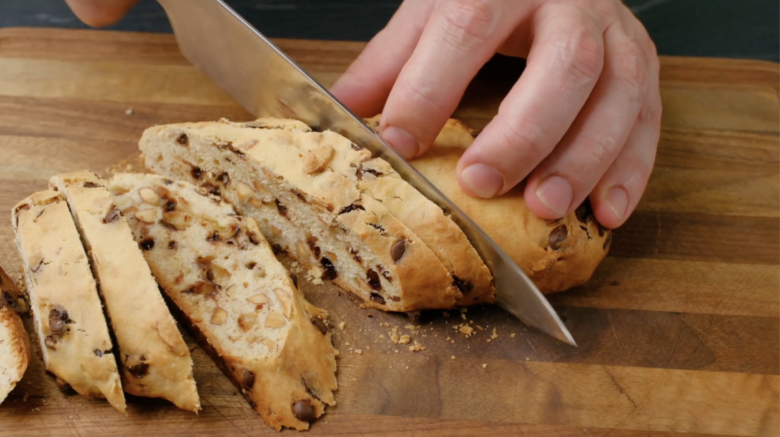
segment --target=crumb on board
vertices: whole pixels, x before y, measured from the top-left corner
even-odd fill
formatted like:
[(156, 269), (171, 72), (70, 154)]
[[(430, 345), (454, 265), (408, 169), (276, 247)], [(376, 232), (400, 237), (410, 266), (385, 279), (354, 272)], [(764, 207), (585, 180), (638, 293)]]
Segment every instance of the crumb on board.
[(133, 108), (128, 108), (127, 110), (126, 108), (125, 114), (129, 116), (129, 115), (133, 115), (134, 111)]
[(451, 359), (454, 360), (457, 358), (453, 355), (452, 357), (451, 355)]
[(363, 353), (362, 349), (357, 349), (356, 351), (355, 349), (355, 353), (359, 355), (362, 355)]
[(342, 321), (338, 323), (338, 326), (341, 331), (343, 331), (345, 328), (346, 323), (343, 321)]
[(483, 369), (487, 367), (487, 363), (483, 363), (482, 366)]
[(513, 338), (517, 335), (515, 333), (511, 333), (510, 336), (511, 337)]

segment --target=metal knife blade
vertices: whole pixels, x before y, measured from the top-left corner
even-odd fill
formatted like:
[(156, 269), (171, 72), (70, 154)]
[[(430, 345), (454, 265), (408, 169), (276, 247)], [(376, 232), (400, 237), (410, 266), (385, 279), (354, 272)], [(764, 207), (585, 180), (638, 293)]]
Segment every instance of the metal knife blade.
[(460, 226), (493, 274), (497, 293), (497, 304), (523, 322), (576, 347), (575, 341), (548, 301), (514, 261), (468, 217), (417, 171), (386, 144), (360, 119), (354, 115), (286, 55), (221, 0), (158, 0), (166, 11), (183, 55), (247, 110), (258, 117), (274, 117), (298, 119), (318, 130), (328, 129), (341, 134), (386, 160), (406, 181), (439, 206)]

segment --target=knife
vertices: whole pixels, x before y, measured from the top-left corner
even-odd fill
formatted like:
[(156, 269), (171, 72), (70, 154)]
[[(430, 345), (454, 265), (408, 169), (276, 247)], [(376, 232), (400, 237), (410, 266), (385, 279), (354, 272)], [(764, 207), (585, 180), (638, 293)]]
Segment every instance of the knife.
[(496, 304), (525, 323), (575, 347), (576, 342), (545, 297), (511, 258), (468, 217), (415, 169), (403, 159), (362, 121), (348, 110), (323, 87), (259, 32), (221, 0), (158, 0), (166, 12), (183, 55), (247, 110), (257, 117), (291, 118), (300, 120), (316, 130), (331, 130), (370, 150), (376, 156), (385, 159), (407, 182), (440, 207), (459, 225), (493, 274), (496, 291)]

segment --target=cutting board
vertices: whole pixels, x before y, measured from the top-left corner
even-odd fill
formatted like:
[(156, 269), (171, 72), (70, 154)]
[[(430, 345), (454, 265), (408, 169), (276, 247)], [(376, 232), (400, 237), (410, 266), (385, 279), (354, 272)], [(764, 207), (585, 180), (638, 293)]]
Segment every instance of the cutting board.
[[(661, 73), (664, 108), (663, 133), (650, 185), (634, 216), (615, 233), (611, 252), (585, 287), (549, 297), (580, 346), (573, 348), (528, 328), (494, 306), (427, 315), (410, 333), (406, 317), (361, 309), (337, 295), (335, 287), (302, 283), (308, 299), (329, 311), (338, 355), (338, 405), (312, 426), (311, 435), (414, 436), (532, 435), (561, 436), (645, 435), (780, 435), (779, 287), (780, 269), (778, 135), (778, 65), (764, 62), (663, 57)], [(227, 118), (244, 121), (249, 115), (179, 55), (173, 36), (75, 30), (0, 29), (0, 211), (7, 215), (0, 223), (0, 264), (18, 278), (20, 265), (9, 221), (12, 204), (45, 185), (50, 174), (86, 168), (101, 172), (137, 155), (137, 142), (143, 129), (154, 124)], [(104, 401), (62, 394), (42, 368), (37, 350), (25, 377), (0, 408), (0, 436), (97, 435), (275, 435), (188, 336), (193, 351), (195, 374), (204, 409), (199, 415), (177, 410), (165, 401), (130, 397), (127, 417), (118, 414)], [(276, 42), (326, 86), (334, 82), (364, 46), (358, 43), (281, 40)], [(513, 76), (485, 71), (470, 89), (456, 115), (478, 130), (490, 120)], [(387, 332), (396, 326), (428, 349), (415, 353), (390, 341)], [(465, 318), (484, 329), (468, 340), (451, 328)]]

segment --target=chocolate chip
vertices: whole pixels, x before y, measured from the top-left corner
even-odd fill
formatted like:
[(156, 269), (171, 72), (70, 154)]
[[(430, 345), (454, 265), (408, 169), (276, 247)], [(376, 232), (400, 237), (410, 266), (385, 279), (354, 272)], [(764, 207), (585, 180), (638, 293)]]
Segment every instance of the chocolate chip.
[(226, 186), (229, 183), (230, 179), (229, 174), (226, 172), (224, 172), (218, 176), (217, 179), (221, 184)]
[(288, 252), (278, 244), (273, 244), (272, 246), (272, 250), (275, 255), (285, 254)]
[(464, 295), (469, 294), (473, 289), (473, 284), (458, 277), (453, 274), (453, 285)]
[(294, 403), (292, 407), (293, 413), (298, 420), (309, 423), (315, 420), (315, 410), (313, 406), (306, 400), (302, 400)]
[(358, 151), (363, 150), (363, 147), (360, 146), (355, 143), (351, 143), (351, 148), (354, 150)]
[(241, 158), (245, 158), (245, 153), (242, 151), (235, 148), (232, 144), (232, 142), (227, 142), (227, 143), (219, 145), (218, 147), (222, 149), (227, 150), (237, 155)]
[(169, 179), (163, 179), (163, 183), (166, 185), (170, 185), (173, 184), (173, 180)]
[(406, 248), (406, 241), (404, 238), (400, 238), (392, 247), (391, 250), (391, 254), (393, 261), (397, 263), (403, 256), (405, 252)]
[(170, 240), (168, 244), (168, 249), (175, 249), (177, 244), (175, 240)]
[(182, 145), (188, 146), (188, 137), (185, 133), (182, 133), (177, 137), (176, 142)]
[(49, 349), (56, 350), (57, 339), (52, 335), (47, 335), (44, 340), (45, 346)]
[(384, 174), (376, 170), (368, 168), (364, 168), (362, 165), (357, 169), (356, 174), (358, 180), (362, 180), (362, 178), (365, 173), (368, 173), (378, 177), (383, 175)]
[(145, 357), (142, 355), (138, 361), (138, 363), (133, 365), (127, 366), (127, 369), (130, 374), (136, 378), (140, 379), (147, 375), (148, 373), (149, 364), (145, 362)]
[(612, 241), (612, 234), (610, 231), (607, 235), (607, 237), (603, 245), (603, 250), (607, 250), (610, 246)]
[(380, 290), (382, 289), (381, 282), (379, 276), (379, 275), (375, 270), (371, 269), (367, 270), (367, 280), (372, 289), (376, 290)]
[(257, 264), (257, 263), (252, 261), (252, 262), (247, 263), (245, 266), (247, 269), (254, 269)]
[(208, 236), (207, 237), (206, 241), (215, 242), (220, 240), (220, 236), (218, 231), (215, 231)]
[(327, 280), (331, 280), (335, 279), (338, 275), (335, 267), (330, 259), (324, 256), (320, 261), (322, 266), (326, 269), (322, 276), (322, 279)]
[(121, 215), (121, 211), (115, 206), (112, 206), (112, 207), (107, 213), (103, 220), (103, 223), (106, 224), (111, 223), (118, 220)]
[(20, 313), (21, 309), (16, 299), (9, 292), (4, 290), (2, 293), (0, 300), (0, 309), (6, 306), (12, 308), (15, 312)]
[(305, 202), (306, 202), (306, 198), (305, 197), (300, 191), (294, 189), (290, 191), (302, 201)]
[(287, 207), (286, 207), (280, 203), (278, 199), (276, 199), (275, 202), (280, 215), (286, 217), (287, 213)]
[(77, 394), (77, 393), (72, 387), (70, 384), (56, 376), (55, 381), (57, 386), (61, 393), (65, 394), (66, 395), (70, 395)]
[(389, 272), (383, 270), (381, 273), (384, 278), (385, 276), (385, 278), (388, 282), (392, 282), (392, 278), (389, 273)]
[(560, 225), (554, 229), (550, 234), (548, 240), (550, 247), (554, 250), (558, 250), (561, 244), (567, 237), (567, 225)]
[(383, 305), (386, 303), (384, 298), (380, 295), (377, 293), (373, 293), (373, 291), (370, 295), (370, 300), (375, 303)]
[(199, 167), (193, 167), (191, 171), (191, 174), (194, 179), (200, 179), (200, 176), (201, 178), (203, 172), (202, 171)]
[(201, 185), (201, 189), (210, 194), (216, 196), (220, 196), (221, 193), (220, 188), (213, 184), (209, 182), (208, 182)]
[(83, 184), (84, 189), (85, 188), (94, 188), (101, 187), (101, 185), (99, 185), (93, 182), (89, 181), (88, 181)]
[(591, 205), (588, 199), (587, 199), (575, 210), (575, 214), (577, 218), (581, 223), (586, 224), (593, 214)]
[(254, 387), (255, 377), (254, 373), (246, 369), (242, 369), (241, 375), (240, 382), (241, 387), (245, 390), (250, 390)]
[(153, 249), (155, 244), (154, 240), (152, 238), (148, 238), (143, 240), (142, 240), (139, 245), (142, 250), (147, 251)]
[(67, 311), (61, 307), (57, 306), (50, 310), (49, 317), (49, 328), (51, 333), (55, 335), (62, 335), (68, 331), (67, 324), (73, 323), (73, 321), (69, 319)]
[(365, 210), (363, 206), (358, 204), (354, 203), (342, 209), (339, 213), (339, 215), (343, 214), (348, 213), (355, 210)]
[(398, 302), (401, 300), (399, 296), (390, 296), (389, 298), (391, 301)]
[(258, 238), (256, 234), (251, 231), (247, 231), (247, 236), (250, 242), (255, 245), (258, 245), (260, 240)]
[(177, 204), (175, 200), (170, 199), (166, 199), (166, 202), (164, 206), (164, 210), (167, 212), (171, 212), (175, 210)]
[(317, 316), (313, 316), (310, 321), (321, 331), (323, 335), (327, 334), (328, 330), (327, 326), (322, 318)]

